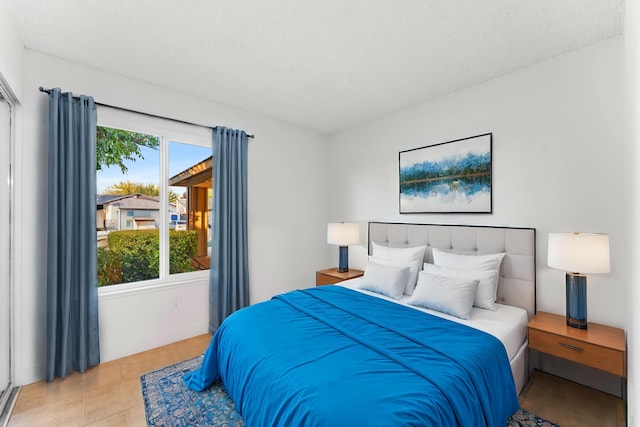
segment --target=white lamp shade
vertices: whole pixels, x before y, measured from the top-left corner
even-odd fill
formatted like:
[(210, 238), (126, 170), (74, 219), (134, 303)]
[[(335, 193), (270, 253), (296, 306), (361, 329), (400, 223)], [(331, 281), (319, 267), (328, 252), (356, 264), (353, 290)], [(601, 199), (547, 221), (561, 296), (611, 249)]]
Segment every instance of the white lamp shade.
[(567, 272), (588, 274), (597, 273), (606, 273), (610, 272), (609, 238), (607, 234), (583, 233), (549, 233), (548, 246), (548, 265), (553, 268), (563, 270)]
[(359, 225), (356, 223), (329, 223), (327, 230), (327, 243), (342, 246), (346, 246), (359, 243)]

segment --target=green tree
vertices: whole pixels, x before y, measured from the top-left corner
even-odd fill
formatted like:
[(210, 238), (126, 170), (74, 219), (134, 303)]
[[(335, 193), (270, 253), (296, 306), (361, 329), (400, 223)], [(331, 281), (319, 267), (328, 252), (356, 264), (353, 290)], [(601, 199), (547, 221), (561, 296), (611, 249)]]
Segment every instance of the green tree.
[[(159, 185), (139, 183), (128, 181), (121, 181), (105, 189), (102, 194), (115, 195), (125, 195), (137, 193), (153, 197), (160, 197), (160, 189)], [(174, 191), (169, 191), (169, 202), (175, 203), (179, 197)]]
[(159, 185), (139, 183), (128, 181), (121, 181), (105, 189), (103, 193), (111, 195), (125, 195), (138, 193), (149, 196), (155, 197), (159, 197), (160, 193)]
[(178, 194), (173, 191), (170, 190), (169, 193), (169, 202), (172, 203), (176, 203), (179, 198)]
[(102, 170), (102, 167), (118, 166), (124, 175), (129, 170), (124, 163), (126, 160), (135, 161), (139, 158), (144, 159), (140, 147), (143, 146), (154, 149), (158, 149), (159, 145), (159, 140), (157, 136), (98, 126), (96, 138), (96, 170)]

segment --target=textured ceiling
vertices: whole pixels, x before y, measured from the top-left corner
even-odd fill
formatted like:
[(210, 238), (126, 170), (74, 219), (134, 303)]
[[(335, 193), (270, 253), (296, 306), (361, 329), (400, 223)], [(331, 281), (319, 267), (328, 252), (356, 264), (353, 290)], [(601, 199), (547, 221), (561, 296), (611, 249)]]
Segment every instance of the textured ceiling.
[(330, 133), (437, 97), (593, 43), (623, 34), (624, 0), (219, 0), (193, 0), (186, 2), (171, 0), (8, 0), (10, 11), (15, 17), (26, 47), (45, 53), (269, 116), (325, 133)]

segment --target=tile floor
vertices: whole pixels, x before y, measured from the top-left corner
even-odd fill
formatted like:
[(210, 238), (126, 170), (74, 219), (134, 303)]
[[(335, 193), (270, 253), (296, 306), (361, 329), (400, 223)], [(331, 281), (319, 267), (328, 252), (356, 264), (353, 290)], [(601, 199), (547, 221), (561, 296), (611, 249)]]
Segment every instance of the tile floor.
[(535, 371), (520, 395), (520, 403), (522, 407), (539, 416), (554, 422), (562, 427), (619, 427), (626, 426), (626, 415), (625, 402), (621, 399), (609, 394), (539, 371)]
[(63, 380), (57, 379), (51, 383), (42, 381), (22, 387), (8, 423), (8, 427), (30, 426), (88, 426), (94, 427), (119, 426), (146, 426), (145, 416), (140, 381), (140, 375), (202, 354), (209, 344), (211, 336), (206, 334), (144, 352), (101, 364), (88, 370), (83, 374), (73, 372)]

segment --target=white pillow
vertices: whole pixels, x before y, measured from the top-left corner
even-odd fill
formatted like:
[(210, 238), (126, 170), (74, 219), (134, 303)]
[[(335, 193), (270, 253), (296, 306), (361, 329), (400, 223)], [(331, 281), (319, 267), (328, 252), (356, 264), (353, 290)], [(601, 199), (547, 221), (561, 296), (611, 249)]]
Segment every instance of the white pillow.
[(412, 291), (416, 284), (409, 283), (414, 276), (417, 281), (417, 276), (419, 272), (419, 265), (411, 261), (398, 261), (385, 258), (378, 257), (373, 255), (369, 257), (369, 261), (377, 264), (390, 266), (401, 267), (405, 267), (409, 268), (409, 273), (407, 276), (407, 282), (403, 289), (403, 293), (406, 293), (407, 286), (411, 286)]
[(373, 262), (369, 262), (366, 267), (361, 281), (357, 284), (357, 288), (371, 291), (385, 295), (398, 300), (403, 295), (403, 291), (407, 282), (409, 275), (410, 267), (384, 265)]
[(450, 252), (435, 248), (431, 250), (433, 251), (434, 264), (450, 268), (461, 270), (499, 270), (502, 261), (506, 253), (470, 255), (461, 254)]
[(499, 278), (499, 274), (501, 263), (506, 253), (487, 254), (479, 255), (466, 255), (449, 252), (435, 248), (432, 251), (435, 265), (446, 267), (458, 270), (495, 270), (499, 273), (495, 277), (494, 302), (497, 297), (497, 285)]
[(498, 270), (457, 270), (445, 267), (424, 263), (424, 271), (436, 275), (454, 278), (469, 279), (478, 281), (478, 286), (473, 305), (477, 307), (489, 310), (496, 311), (495, 298)]
[(419, 274), (418, 282), (413, 294), (409, 300), (408, 304), (419, 306), (431, 309), (455, 316), (464, 319), (469, 319), (471, 316), (472, 307), (479, 281), (475, 280), (447, 277), (434, 275), (426, 271), (421, 271)]
[(404, 290), (405, 294), (411, 295), (416, 285), (418, 273), (424, 261), (424, 256), (426, 249), (426, 245), (416, 247), (404, 248), (394, 248), (380, 245), (372, 242), (373, 255), (377, 258), (383, 258), (392, 261), (399, 262), (403, 264), (407, 263), (412, 265), (412, 267), (409, 278)]

